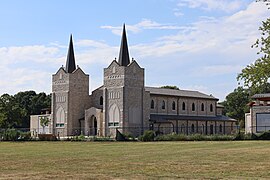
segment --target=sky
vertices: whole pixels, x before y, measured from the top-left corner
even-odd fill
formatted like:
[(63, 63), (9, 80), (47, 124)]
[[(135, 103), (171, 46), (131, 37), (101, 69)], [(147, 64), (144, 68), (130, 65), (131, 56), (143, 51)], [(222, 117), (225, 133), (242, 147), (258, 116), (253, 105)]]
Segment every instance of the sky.
[(90, 75), (90, 92), (103, 84), (103, 70), (119, 55), (119, 51), (123, 22), (126, 26), (130, 57), (136, 60), (141, 67), (145, 68), (145, 85), (158, 87), (165, 85), (174, 85), (186, 90), (194, 90), (213, 95), (223, 101), (227, 94), (233, 91), (238, 85), (236, 78), (243, 68), (257, 59), (257, 49), (252, 49), (251, 45), (260, 37), (259, 27), (262, 21), (270, 16), (270, 12), (264, 3), (257, 3), (253, 0), (122, 0), (109, 1), (105, 0), (30, 0), (0, 0), (0, 94), (15, 94), (20, 91), (33, 90), (37, 92), (51, 93), (51, 82), (52, 76), (61, 66), (65, 64), (70, 34), (73, 34), (76, 64), (80, 66), (84, 72)]

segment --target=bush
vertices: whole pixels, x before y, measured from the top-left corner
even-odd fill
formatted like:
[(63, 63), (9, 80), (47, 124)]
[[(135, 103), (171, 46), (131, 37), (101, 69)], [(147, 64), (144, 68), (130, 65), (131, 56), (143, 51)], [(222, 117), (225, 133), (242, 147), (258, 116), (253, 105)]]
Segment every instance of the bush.
[(135, 137), (131, 134), (130, 133), (126, 133), (126, 135), (124, 132), (123, 136), (124, 136), (126, 141), (135, 141)]
[(7, 141), (17, 141), (20, 133), (18, 130), (14, 129), (9, 129), (5, 130), (2, 134), (2, 140)]
[(101, 142), (105, 141), (109, 142), (116, 141), (112, 138), (108, 137), (95, 137), (91, 140), (94, 141), (101, 141)]
[(19, 140), (23, 141), (27, 141), (31, 140), (31, 132), (20, 132)]
[(262, 133), (257, 136), (257, 139), (260, 140), (270, 140), (270, 131), (266, 131)]
[(155, 138), (156, 141), (183, 141), (187, 140), (187, 136), (186, 136), (183, 134), (167, 134), (165, 135), (160, 135)]
[(235, 140), (245, 140), (245, 134), (243, 133), (237, 133), (237, 134), (234, 139)]
[(205, 135), (199, 134), (194, 134), (187, 136), (187, 140), (194, 141), (202, 141), (207, 139)]
[(80, 134), (82, 135), (78, 136), (78, 140), (81, 141), (85, 141), (85, 139), (86, 139), (84, 135)]
[(213, 135), (211, 136), (207, 136), (208, 138), (208, 140), (213, 141), (231, 141), (235, 139), (235, 137), (230, 135)]
[(235, 137), (234, 140), (258, 140), (258, 136), (256, 134), (252, 133), (246, 134), (242, 132), (238, 133)]
[(233, 140), (234, 138), (234, 136), (230, 135), (211, 135), (193, 134), (189, 135), (179, 134), (169, 134), (165, 135), (161, 135), (156, 137), (155, 140), (158, 141), (226, 141)]
[(138, 136), (140, 137), (138, 139), (141, 141), (154, 141), (155, 137), (155, 131), (149, 130), (147, 130), (147, 132), (146, 130), (142, 136)]

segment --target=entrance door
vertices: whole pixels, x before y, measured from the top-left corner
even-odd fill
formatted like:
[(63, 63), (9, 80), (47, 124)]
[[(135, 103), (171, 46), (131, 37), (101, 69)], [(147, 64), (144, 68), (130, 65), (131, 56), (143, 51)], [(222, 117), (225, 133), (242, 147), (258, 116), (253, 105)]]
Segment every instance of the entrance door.
[(97, 133), (97, 121), (95, 117), (94, 122), (94, 134), (96, 137)]
[(88, 135), (95, 136), (97, 135), (97, 120), (95, 116), (94, 115), (90, 118), (89, 127), (90, 132), (89, 130), (90, 134)]
[(210, 125), (210, 133), (212, 136), (213, 133), (213, 129), (214, 131), (213, 125)]

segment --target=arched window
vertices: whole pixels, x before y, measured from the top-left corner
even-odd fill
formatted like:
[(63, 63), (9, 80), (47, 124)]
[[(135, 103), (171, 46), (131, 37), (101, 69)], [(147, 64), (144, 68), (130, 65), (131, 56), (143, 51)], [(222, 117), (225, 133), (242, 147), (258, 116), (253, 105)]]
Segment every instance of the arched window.
[(210, 104), (210, 112), (213, 112), (213, 106), (214, 105)]
[(151, 109), (154, 109), (154, 100), (151, 100)]
[(100, 103), (99, 101), (100, 105), (103, 105), (103, 97), (101, 95), (100, 99)]
[(175, 110), (176, 109), (176, 105), (174, 101), (173, 100), (172, 106), (172, 110)]
[(165, 109), (165, 101), (163, 99), (162, 104), (162, 109)]
[(201, 111), (204, 111), (204, 104), (202, 102), (201, 107)]
[(194, 125), (193, 123), (191, 126), (191, 131), (193, 134), (195, 130)]
[(185, 102), (183, 102), (182, 105), (182, 109), (184, 112), (185, 108)]
[(111, 126), (119, 126), (120, 116), (120, 112), (119, 107), (115, 104), (113, 104), (109, 109), (109, 120), (108, 125)]
[(57, 110), (56, 115), (56, 127), (64, 127), (65, 117), (65, 112), (63, 108), (61, 107)]
[(192, 103), (192, 111), (195, 111), (195, 105), (196, 104)]
[(219, 128), (219, 132), (223, 133), (222, 132), (222, 125), (220, 124)]

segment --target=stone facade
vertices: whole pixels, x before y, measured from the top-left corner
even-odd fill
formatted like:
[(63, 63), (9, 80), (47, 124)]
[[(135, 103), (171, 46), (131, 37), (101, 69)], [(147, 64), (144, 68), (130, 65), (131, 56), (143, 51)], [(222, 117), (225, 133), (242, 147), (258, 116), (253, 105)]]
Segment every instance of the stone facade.
[(67, 73), (63, 68), (60, 68), (57, 73), (53, 75), (52, 80), (52, 117), (53, 121), (51, 121), (51, 126), (54, 127), (53, 133), (62, 136), (66, 136), (80, 133), (81, 129), (80, 119), (84, 118), (85, 110), (89, 108), (91, 104), (91, 100), (89, 96), (89, 75), (87, 75), (78, 67), (75, 71), (71, 73)]
[[(85, 74), (81, 68), (75, 66), (75, 58), (73, 48), (72, 38), (71, 38), (66, 66), (61, 68), (52, 77), (52, 99), (50, 132), (62, 137), (77, 135), (82, 134), (90, 136), (115, 136), (117, 130), (123, 133), (130, 134), (137, 136), (142, 134), (145, 130), (152, 129), (165, 133), (169, 133), (173, 132), (180, 133), (230, 134), (233, 130), (224, 127), (233, 127), (236, 121), (227, 117), (221, 115), (222, 108), (217, 106), (218, 99), (211, 95), (207, 95), (196, 91), (176, 90), (150, 87), (145, 87), (144, 69), (133, 59), (130, 63), (125, 31), (123, 31), (119, 60), (113, 60), (107, 68), (104, 68), (103, 85), (95, 90), (89, 96), (89, 75)], [(31, 118), (31, 126), (36, 128), (36, 117)]]

